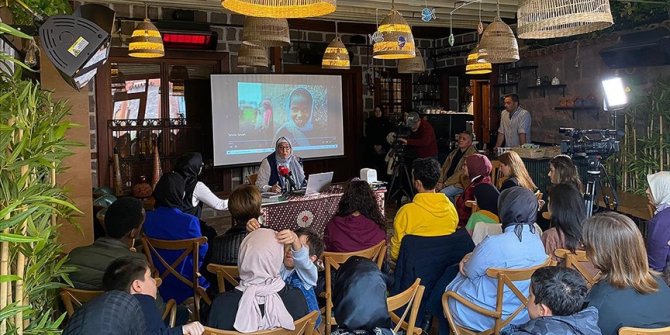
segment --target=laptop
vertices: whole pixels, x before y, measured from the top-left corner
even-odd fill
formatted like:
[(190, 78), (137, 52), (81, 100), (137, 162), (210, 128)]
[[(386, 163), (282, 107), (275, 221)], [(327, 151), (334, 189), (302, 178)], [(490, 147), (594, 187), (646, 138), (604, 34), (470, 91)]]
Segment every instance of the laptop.
[(328, 190), (329, 186), (331, 185), (334, 173), (332, 171), (328, 172), (313, 174), (308, 175), (308, 180), (306, 188), (304, 191), (305, 196), (306, 195), (318, 193)]

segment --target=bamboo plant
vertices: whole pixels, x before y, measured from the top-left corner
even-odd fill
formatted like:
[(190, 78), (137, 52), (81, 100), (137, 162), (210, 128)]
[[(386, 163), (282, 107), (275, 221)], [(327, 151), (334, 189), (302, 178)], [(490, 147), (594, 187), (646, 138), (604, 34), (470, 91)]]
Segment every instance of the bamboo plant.
[[(56, 186), (56, 174), (62, 167), (62, 160), (70, 153), (68, 148), (75, 145), (65, 139), (66, 132), (74, 125), (65, 119), (69, 112), (65, 102), (53, 102), (51, 93), (41, 89), (38, 83), (22, 79), (20, 72), (25, 65), (0, 51), (0, 61), (16, 63), (18, 71), (10, 71), (8, 66), (2, 66), (0, 73), (0, 334), (58, 334), (58, 328), (64, 317), (55, 313), (56, 299), (59, 288), (69, 281), (57, 237), (58, 222), (68, 222), (70, 216), (77, 210), (62, 190)], [(25, 38), (32, 38), (0, 22), (0, 33)]]

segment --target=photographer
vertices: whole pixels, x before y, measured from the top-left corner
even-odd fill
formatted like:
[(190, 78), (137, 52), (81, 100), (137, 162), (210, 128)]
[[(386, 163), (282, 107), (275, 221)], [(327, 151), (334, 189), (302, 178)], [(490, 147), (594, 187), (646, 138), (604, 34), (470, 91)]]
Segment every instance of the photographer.
[(430, 123), (420, 117), (418, 113), (412, 112), (407, 115), (406, 123), (411, 129), (412, 132), (408, 138), (398, 138), (399, 142), (406, 145), (413, 150), (416, 158), (430, 158), (437, 159), (438, 152), (437, 147), (437, 143), (434, 131)]

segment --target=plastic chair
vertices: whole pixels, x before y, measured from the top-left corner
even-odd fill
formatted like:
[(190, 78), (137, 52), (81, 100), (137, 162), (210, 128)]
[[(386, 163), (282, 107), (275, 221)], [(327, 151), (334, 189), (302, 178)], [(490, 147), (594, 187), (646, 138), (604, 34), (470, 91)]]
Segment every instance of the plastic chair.
[(621, 327), (618, 332), (619, 335), (647, 335), (670, 334), (670, 327), (658, 328), (650, 329), (630, 327)]
[[(421, 327), (415, 327), (418, 312), (424, 292), (425, 287), (420, 285), (420, 278), (417, 278), (413, 285), (404, 291), (396, 295), (387, 298), (387, 303), (389, 312), (391, 319), (396, 325), (395, 333), (400, 328), (404, 329), (408, 335), (421, 335), (422, 331)], [(394, 311), (404, 306), (406, 306), (403, 316), (398, 316)], [(408, 310), (409, 312), (409, 318), (406, 322), (404, 320)]]
[(592, 264), (590, 260), (586, 256), (586, 252), (582, 250), (577, 250), (573, 254), (570, 250), (564, 249), (556, 249), (554, 252), (555, 256), (565, 260), (565, 267), (576, 269), (587, 281), (589, 288), (600, 280), (601, 272), (596, 269), (595, 273), (585, 266)]
[(217, 279), (218, 289), (219, 293), (225, 293), (225, 283), (227, 282), (235, 286), (239, 286), (239, 268), (235, 265), (223, 265), (211, 263), (207, 265), (207, 270), (212, 273), (216, 275)]
[(300, 319), (295, 321), (295, 330), (289, 330), (281, 328), (278, 328), (248, 333), (242, 333), (235, 331), (214, 329), (206, 326), (203, 335), (249, 335), (247, 334), (259, 335), (312, 335), (314, 330), (316, 321), (318, 317), (318, 311), (313, 311)]
[(332, 315), (333, 304), (332, 301), (332, 271), (339, 269), (340, 265), (347, 261), (351, 256), (358, 256), (370, 259), (376, 262), (379, 268), (381, 269), (386, 251), (386, 241), (384, 240), (370, 248), (358, 251), (345, 253), (331, 252), (324, 252), (323, 256), (325, 267), (325, 291), (322, 295), (326, 300), (326, 304), (324, 312), (325, 328), (325, 334), (331, 334), (331, 326), (336, 323), (335, 319)]
[[(453, 291), (448, 291), (444, 293), (442, 300), (443, 309), (454, 335), (458, 335), (465, 334), (470, 335), (474, 334), (481, 335), (500, 334), (501, 329), (508, 325), (520, 312), (526, 309), (529, 301), (527, 293), (522, 293), (513, 282), (518, 281), (530, 280), (531, 277), (535, 270), (550, 264), (551, 258), (547, 258), (545, 262), (539, 265), (527, 268), (519, 269), (500, 269), (490, 268), (486, 271), (486, 275), (497, 280), (497, 291), (496, 308), (493, 310), (481, 307)], [(478, 313), (496, 320), (492, 328), (479, 332), (467, 328), (456, 324), (449, 306), (449, 299), (455, 299), (460, 303)], [(519, 307), (505, 319), (503, 319), (503, 296), (505, 287), (508, 287), (515, 296), (521, 303)]]

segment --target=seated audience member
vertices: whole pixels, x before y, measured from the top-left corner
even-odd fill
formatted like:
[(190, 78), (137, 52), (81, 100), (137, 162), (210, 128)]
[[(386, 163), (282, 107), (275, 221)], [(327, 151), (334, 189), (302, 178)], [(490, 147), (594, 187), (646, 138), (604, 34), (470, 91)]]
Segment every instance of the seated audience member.
[(354, 180), (348, 183), (340, 200), (335, 214), (327, 224), (324, 231), (324, 242), (326, 251), (335, 252), (350, 252), (362, 250), (372, 247), (382, 241), (386, 240), (386, 230), (385, 219), (377, 202), (377, 198), (367, 182), (359, 180)]
[(286, 182), (285, 178), (279, 175), (278, 166), (285, 166), (290, 169), (291, 174), (290, 178), (293, 180), (295, 185), (299, 188), (307, 184), (302, 164), (302, 159), (292, 154), (292, 144), (284, 137), (280, 137), (276, 142), (275, 151), (262, 160), (258, 171), (256, 185), (263, 192), (269, 191), (278, 193), (287, 188)]
[(655, 206), (655, 210), (653, 218), (647, 224), (647, 248), (649, 264), (650, 268), (658, 272), (662, 272), (666, 283), (670, 284), (670, 248), (669, 244), (670, 238), (670, 172), (664, 171), (647, 176), (649, 187), (647, 194), (651, 203)]
[(295, 330), (294, 321), (308, 314), (308, 307), (302, 292), (285, 284), (280, 275), (280, 270), (284, 254), (282, 245), (277, 241), (276, 232), (269, 229), (261, 228), (249, 233), (240, 246), (238, 265), (240, 272), (240, 285), (234, 290), (225, 292), (214, 299), (209, 314), (208, 325), (215, 328), (226, 330), (234, 330), (245, 333), (279, 327), (290, 330)]
[(167, 328), (155, 303), (157, 291), (156, 281), (152, 276), (150, 268), (146, 261), (134, 258), (119, 258), (110, 264), (105, 273), (103, 279), (104, 289), (107, 291), (121, 291), (129, 293), (139, 302), (144, 319), (146, 334), (167, 335), (180, 335), (184, 334), (199, 335), (205, 331), (203, 327), (198, 321), (181, 326), (171, 328)]
[(557, 261), (561, 259), (556, 257), (554, 253), (556, 249), (568, 249), (574, 253), (577, 250), (584, 250), (581, 242), (582, 236), (582, 226), (586, 216), (585, 203), (580, 191), (570, 184), (557, 184), (552, 187), (550, 193), (550, 201), (548, 205), (549, 211), (552, 213), (550, 222), (553, 227), (545, 231), (542, 235), (542, 240), (547, 254)]
[(465, 169), (466, 174), (470, 179), (470, 183), (461, 195), (456, 202), (456, 208), (458, 212), (459, 222), (459, 227), (465, 226), (473, 210), (465, 205), (466, 201), (475, 200), (474, 193), (475, 188), (483, 184), (492, 184), (491, 177), (492, 164), (486, 156), (479, 154), (474, 154), (466, 158)]
[[(497, 279), (487, 276), (486, 272), (488, 268), (511, 269), (521, 269), (541, 265), (547, 258), (540, 237), (534, 233), (534, 220), (536, 215), (538, 204), (534, 194), (530, 190), (519, 187), (513, 187), (502, 192), (499, 199), (499, 212), (503, 230), (502, 234), (489, 236), (476, 246), (473, 252), (462, 260), (459, 266), (459, 272), (451, 283), (447, 286), (446, 290), (455, 292), (482, 307), (491, 310), (496, 310), (497, 290)], [(494, 320), (474, 311), (453, 299), (448, 303), (456, 324), (481, 332), (494, 326)], [(503, 318), (509, 317), (513, 311), (521, 305), (520, 301), (512, 295), (510, 288), (506, 286), (503, 293), (505, 297), (502, 313)], [(528, 312), (524, 308), (511, 323), (518, 324), (528, 321)], [(530, 281), (514, 281), (515, 286), (522, 292), (528, 292)]]
[[(200, 222), (195, 216), (183, 212), (177, 207), (181, 204), (184, 191), (184, 184), (183, 179), (178, 173), (169, 173), (162, 176), (154, 189), (155, 204), (156, 208), (152, 211), (147, 212), (143, 230), (147, 237), (162, 240), (181, 240), (201, 237)], [(193, 289), (173, 275), (168, 275), (163, 281), (159, 289), (161, 296), (165, 299), (175, 299), (179, 304), (192, 295)], [(177, 271), (188, 280), (193, 280), (193, 257), (189, 254), (177, 267)], [(172, 264), (182, 254), (182, 250), (166, 250), (156, 249), (168, 264)], [(207, 242), (199, 247), (199, 267), (206, 256), (208, 247)], [(152, 254), (154, 265), (161, 274), (166, 270), (162, 263)], [(198, 282), (204, 289), (210, 285), (202, 276)]]
[(197, 152), (190, 152), (182, 155), (176, 160), (173, 168), (173, 172), (177, 173), (183, 177), (185, 184), (185, 188), (184, 203), (180, 209), (185, 213), (193, 215), (200, 219), (203, 203), (212, 208), (218, 210), (226, 210), (228, 207), (228, 200), (218, 198), (203, 182), (198, 181), (198, 177), (202, 171), (203, 163), (202, 155)]
[(501, 335), (523, 335), (527, 334), (538, 335), (602, 335), (598, 325), (598, 309), (591, 307), (583, 308), (588, 291), (587, 283), (580, 273), (573, 269), (553, 266), (538, 269), (534, 273), (531, 279), (528, 312), (531, 320), (524, 324), (508, 326), (502, 330)]
[(604, 212), (593, 216), (584, 223), (582, 237), (587, 256), (602, 273), (601, 280), (592, 287), (588, 297), (589, 305), (599, 309), (599, 319), (598, 323), (603, 335), (616, 335), (621, 327), (657, 328), (670, 326), (670, 289), (655, 271), (649, 269), (643, 238), (638, 228), (630, 218), (615, 212)]
[(537, 189), (537, 188), (529, 174), (520, 156), (515, 151), (508, 151), (499, 156), (498, 159), (500, 161), (501, 165), (500, 169), (503, 176), (507, 178), (503, 183), (499, 191), (501, 191), (514, 186), (520, 186), (528, 189), (534, 193)]
[(330, 334), (337, 335), (390, 335), (394, 333), (390, 329), (392, 325), (389, 315), (387, 303), (387, 290), (385, 276), (372, 260), (354, 255), (341, 265), (334, 283), (333, 308), (334, 315), (337, 322), (337, 329)]
[(464, 189), (469, 183), (468, 177), (464, 172), (462, 167), (465, 163), (465, 158), (478, 152), (473, 144), (473, 136), (471, 132), (467, 131), (463, 131), (459, 135), (457, 148), (452, 151), (447, 157), (444, 162), (441, 169), (440, 177), (437, 184), (436, 189), (446, 195), (452, 203), (455, 203), (456, 196), (462, 193)]
[(439, 177), (440, 168), (438, 162), (431, 158), (415, 159), (412, 165), (412, 171), (413, 185), (417, 192), (412, 202), (404, 205), (399, 209), (394, 220), (394, 234), (391, 240), (391, 256), (393, 260), (398, 258), (402, 238), (406, 235), (429, 236), (436, 236), (449, 235), (456, 230), (458, 219), (454, 206), (443, 193), (435, 192), (435, 186)]
[(554, 157), (550, 160), (549, 173), (550, 181), (552, 185), (563, 184), (570, 184), (582, 192), (583, 192), (583, 185), (580, 178), (578, 170), (570, 157), (566, 155), (562, 154)]
[(499, 196), (499, 192), (497, 188), (491, 184), (484, 183), (475, 188), (474, 193), (475, 200), (479, 209), (479, 210), (471, 214), (466, 225), (467, 231), (472, 234), (476, 224), (482, 222), (489, 224), (496, 224), (500, 222), (498, 215), (498, 210), (497, 205)]
[(110, 205), (106, 213), (104, 224), (106, 236), (98, 239), (91, 245), (73, 249), (69, 254), (67, 264), (76, 267), (76, 271), (70, 273), (70, 277), (76, 289), (95, 290), (102, 290), (102, 278), (106, 268), (114, 260), (121, 257), (133, 257), (139, 259), (145, 259), (144, 255), (136, 252), (134, 247), (145, 218), (145, 212), (141, 201), (133, 197), (120, 198)]
[(85, 304), (80, 308), (76, 310), (74, 314), (69, 320), (62, 335), (116, 335), (120, 334), (129, 335), (146, 335), (145, 322), (141, 307), (138, 301), (134, 298), (129, 293), (120, 291), (108, 291)]

